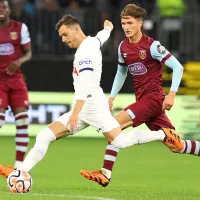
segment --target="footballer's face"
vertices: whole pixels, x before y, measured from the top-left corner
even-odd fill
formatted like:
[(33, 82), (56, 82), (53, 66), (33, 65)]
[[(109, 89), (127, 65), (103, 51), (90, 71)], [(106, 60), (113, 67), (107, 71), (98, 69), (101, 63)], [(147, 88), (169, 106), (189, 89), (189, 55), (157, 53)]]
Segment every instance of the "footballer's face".
[(3, 23), (9, 19), (10, 11), (10, 9), (7, 1), (1, 1), (0, 4), (0, 23)]
[(59, 36), (62, 37), (62, 42), (63, 42), (70, 48), (77, 48), (78, 46), (77, 47), (78, 39), (78, 26), (76, 25), (69, 25), (71, 26), (62, 25), (58, 31), (59, 32)]
[(127, 38), (131, 38), (133, 37), (140, 32), (141, 32), (141, 29), (143, 22), (141, 19), (137, 19), (130, 16), (124, 16), (126, 17), (122, 17), (121, 20), (122, 27)]

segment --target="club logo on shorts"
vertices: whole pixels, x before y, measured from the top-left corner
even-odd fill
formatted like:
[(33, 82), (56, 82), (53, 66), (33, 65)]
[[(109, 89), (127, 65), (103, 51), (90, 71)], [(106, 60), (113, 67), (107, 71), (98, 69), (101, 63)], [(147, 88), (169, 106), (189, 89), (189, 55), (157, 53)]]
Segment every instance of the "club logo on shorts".
[(146, 57), (146, 50), (140, 50), (139, 52), (139, 56), (141, 59), (145, 59)]
[(18, 36), (17, 32), (10, 32), (10, 37), (12, 40), (16, 40), (18, 37)]
[(133, 76), (136, 75), (142, 75), (146, 73), (147, 72), (147, 68), (141, 63), (140, 62), (136, 63), (129, 65), (128, 66), (130, 72)]

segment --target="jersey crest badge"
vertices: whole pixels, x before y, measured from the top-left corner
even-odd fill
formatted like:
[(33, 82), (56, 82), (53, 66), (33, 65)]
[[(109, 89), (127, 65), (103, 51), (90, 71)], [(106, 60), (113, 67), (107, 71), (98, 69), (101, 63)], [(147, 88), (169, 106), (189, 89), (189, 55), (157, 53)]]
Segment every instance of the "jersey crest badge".
[(12, 40), (16, 40), (18, 37), (18, 36), (17, 32), (10, 32), (10, 37)]
[(140, 50), (139, 52), (139, 56), (141, 59), (145, 59), (146, 57), (146, 50)]

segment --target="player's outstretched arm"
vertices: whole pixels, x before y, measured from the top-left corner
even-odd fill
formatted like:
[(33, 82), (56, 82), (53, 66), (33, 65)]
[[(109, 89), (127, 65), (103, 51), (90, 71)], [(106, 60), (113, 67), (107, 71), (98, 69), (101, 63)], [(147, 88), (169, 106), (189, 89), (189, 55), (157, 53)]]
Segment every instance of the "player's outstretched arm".
[(107, 41), (110, 36), (111, 31), (112, 31), (114, 26), (113, 26), (112, 22), (108, 21), (110, 20), (105, 20), (104, 23), (104, 29), (98, 32), (96, 36), (95, 36), (100, 42), (100, 46), (101, 46)]
[(170, 110), (174, 104), (176, 93), (177, 92), (182, 78), (183, 72), (183, 67), (177, 59), (164, 47), (158, 41), (154, 41), (151, 46), (150, 51), (153, 58), (160, 61), (162, 63), (173, 70), (172, 81), (172, 82), (169, 94), (168, 95), (164, 101), (163, 104), (163, 112), (166, 108), (166, 110)]
[(164, 101), (163, 104), (163, 110), (170, 110), (174, 104), (176, 93), (177, 92), (182, 78), (183, 72), (183, 67), (177, 59), (173, 56), (172, 56), (165, 61), (165, 65), (173, 70), (172, 79), (171, 87), (168, 95)]

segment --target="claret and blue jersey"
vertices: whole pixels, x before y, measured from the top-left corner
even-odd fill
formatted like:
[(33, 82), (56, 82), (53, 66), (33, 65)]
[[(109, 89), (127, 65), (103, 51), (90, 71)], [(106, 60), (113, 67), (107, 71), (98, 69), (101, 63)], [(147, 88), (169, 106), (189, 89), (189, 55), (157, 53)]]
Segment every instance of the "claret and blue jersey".
[(138, 43), (130, 43), (128, 39), (123, 40), (120, 44), (118, 51), (118, 64), (119, 62), (118, 71), (121, 67), (121, 74), (126, 74), (128, 69), (132, 76), (134, 83), (134, 88), (136, 95), (136, 100), (140, 99), (144, 95), (156, 92), (160, 94), (160, 95), (164, 95), (164, 92), (162, 88), (162, 65), (165, 64), (169, 67), (172, 68), (174, 72), (173, 77), (171, 90), (176, 92), (180, 83), (182, 73), (180, 73), (182, 66), (172, 54), (159, 43), (161, 42), (155, 41), (150, 37), (143, 35), (141, 39)]

